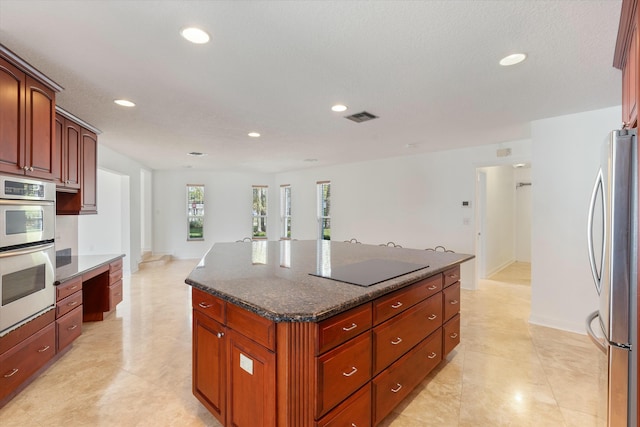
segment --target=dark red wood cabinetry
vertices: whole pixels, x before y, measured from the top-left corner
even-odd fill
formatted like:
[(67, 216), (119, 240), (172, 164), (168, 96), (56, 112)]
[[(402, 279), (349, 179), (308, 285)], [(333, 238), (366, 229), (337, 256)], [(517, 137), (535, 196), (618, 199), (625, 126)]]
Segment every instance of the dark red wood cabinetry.
[(638, 11), (638, 0), (624, 0), (622, 4), (620, 23), (614, 55), (614, 66), (622, 70), (622, 117), (623, 127), (628, 128), (633, 128), (637, 127), (637, 106), (639, 95), (640, 86), (638, 81), (639, 77), (638, 70), (640, 57), (639, 52), (640, 45), (638, 39), (639, 35), (638, 30), (638, 22), (640, 18)]
[(57, 112), (55, 133), (56, 137), (56, 159), (54, 173), (54, 180), (58, 190), (62, 190), (67, 189), (77, 191), (80, 187), (81, 159), (81, 126), (58, 113)]

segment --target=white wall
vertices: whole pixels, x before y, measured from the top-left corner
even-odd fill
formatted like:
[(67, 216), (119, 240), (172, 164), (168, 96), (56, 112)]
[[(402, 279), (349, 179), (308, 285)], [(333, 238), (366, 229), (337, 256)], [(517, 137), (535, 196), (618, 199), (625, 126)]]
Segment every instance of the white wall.
[(141, 186), (141, 211), (140, 215), (141, 223), (141, 252), (152, 251), (152, 239), (153, 231), (152, 224), (153, 226), (152, 215), (153, 210), (152, 201), (152, 172), (147, 170), (142, 169), (140, 172)]
[[(515, 253), (516, 261), (531, 263), (531, 232), (532, 210), (532, 186), (523, 186), (516, 189), (515, 235), (516, 245), (516, 249)], [(533, 186), (531, 175), (531, 168), (529, 167), (515, 169), (515, 183), (531, 183)]]
[(57, 215), (56, 218), (55, 246), (57, 251), (65, 249), (71, 249), (73, 255), (77, 255), (78, 251), (78, 215)]
[(586, 243), (587, 211), (593, 183), (600, 161), (600, 149), (609, 131), (620, 126), (621, 109), (617, 107), (536, 121), (532, 123), (532, 179), (535, 184), (532, 188), (532, 297), (530, 322), (534, 323), (584, 333), (584, 321), (588, 314), (598, 308), (597, 298), (590, 272)]
[[(159, 254), (170, 254), (177, 258), (201, 258), (214, 243), (235, 241), (252, 235), (252, 185), (268, 185), (268, 240), (279, 240), (279, 187), (274, 185), (272, 174), (250, 174), (198, 171), (186, 171), (154, 171), (153, 178), (153, 251)], [(187, 241), (186, 184), (203, 184), (205, 188), (205, 208), (204, 241)]]

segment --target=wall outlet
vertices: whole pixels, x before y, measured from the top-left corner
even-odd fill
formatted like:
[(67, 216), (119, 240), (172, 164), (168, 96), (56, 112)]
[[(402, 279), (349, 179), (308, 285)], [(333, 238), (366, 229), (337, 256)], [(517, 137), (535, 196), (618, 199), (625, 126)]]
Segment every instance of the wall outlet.
[(469, 201), (462, 201), (462, 206), (463, 208), (467, 208), (471, 207), (471, 202)]

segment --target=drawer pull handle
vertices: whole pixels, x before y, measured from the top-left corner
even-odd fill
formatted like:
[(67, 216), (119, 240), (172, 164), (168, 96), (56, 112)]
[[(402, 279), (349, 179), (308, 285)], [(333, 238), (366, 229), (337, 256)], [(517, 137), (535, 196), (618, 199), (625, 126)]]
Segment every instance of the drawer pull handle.
[(438, 355), (434, 352), (431, 353), (431, 354), (427, 356), (429, 359), (433, 359)]
[(38, 352), (43, 353), (47, 351), (50, 347), (51, 346), (46, 345), (46, 346), (38, 350)]
[(204, 309), (207, 309), (213, 306), (211, 305), (213, 304), (208, 304), (204, 302), (201, 302), (197, 305), (200, 305), (198, 306)]
[(403, 305), (401, 301), (400, 303), (399, 301), (395, 303), (390, 306), (394, 309), (397, 309), (401, 307)]
[(427, 289), (431, 291), (436, 289), (439, 287), (436, 285), (431, 285), (433, 286), (429, 286)]
[(350, 331), (356, 328), (357, 328), (357, 324), (353, 323), (352, 322), (351, 326), (347, 327), (343, 327), (342, 330), (346, 332)]
[(11, 372), (7, 374), (4, 374), (4, 376), (5, 378), (9, 378), (16, 374), (19, 370), (18, 368), (13, 368)]
[(358, 426), (354, 423), (351, 423), (351, 427), (356, 427)]
[(76, 324), (75, 324), (70, 327), (66, 329), (70, 331), (71, 331), (77, 328), (79, 326)]
[(458, 334), (456, 333), (454, 333), (450, 335), (451, 340), (452, 339), (456, 339), (458, 336)]
[(460, 302), (457, 300), (451, 300), (450, 303), (452, 305), (456, 305)]
[(225, 333), (224, 335), (224, 332), (219, 332), (218, 331), (217, 336), (219, 339), (223, 337), (224, 337)]
[(436, 314), (430, 314), (432, 315), (428, 316), (428, 320), (434, 320), (438, 317), (437, 316)]
[(393, 345), (397, 345), (401, 343), (402, 341), (403, 340), (399, 337), (397, 337), (395, 341), (391, 341), (392, 346)]
[(451, 278), (456, 278), (459, 276), (456, 274), (452, 274), (447, 277)]
[(70, 302), (66, 305), (72, 307), (78, 304), (78, 302), (77, 301), (74, 301)]
[(397, 383), (396, 387), (391, 389), (392, 392), (395, 393), (399, 392), (402, 388), (402, 385), (398, 383)]
[(348, 373), (343, 372), (343, 376), (348, 377), (349, 377), (355, 374), (358, 370), (356, 367), (352, 367), (352, 371)]
[(73, 286), (68, 289), (70, 290), (74, 290), (78, 288), (78, 286), (76, 285)]

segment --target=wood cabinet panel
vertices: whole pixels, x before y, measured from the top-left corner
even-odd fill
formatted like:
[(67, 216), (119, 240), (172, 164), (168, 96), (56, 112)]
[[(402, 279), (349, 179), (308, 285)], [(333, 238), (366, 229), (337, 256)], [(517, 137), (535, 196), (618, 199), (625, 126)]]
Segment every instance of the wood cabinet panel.
[(76, 292), (62, 299), (56, 303), (56, 318), (63, 316), (67, 313), (81, 306), (82, 304), (82, 292)]
[(233, 304), (227, 305), (227, 326), (241, 333), (245, 336), (253, 340), (271, 350), (275, 350), (276, 346), (276, 333), (275, 322), (241, 308)]
[(113, 285), (109, 286), (109, 304), (108, 311), (114, 310), (119, 303), (123, 301), (123, 290), (122, 281), (118, 281)]
[(246, 338), (242, 335), (232, 330), (228, 330), (229, 360), (227, 375), (227, 395), (228, 399), (227, 410), (227, 421), (229, 425), (241, 427), (276, 427), (276, 359), (275, 354), (264, 347)]
[(112, 273), (119, 271), (121, 271), (123, 266), (123, 259), (121, 258), (116, 261), (111, 262), (109, 265), (109, 272)]
[(372, 349), (371, 332), (366, 332), (361, 335), (343, 344), (318, 358), (317, 376), (318, 380), (318, 389), (316, 409), (316, 419), (325, 414), (371, 378), (371, 353)]
[(460, 342), (460, 315), (458, 314), (452, 319), (445, 323), (443, 327), (443, 357), (446, 357)]
[(226, 323), (226, 305), (224, 301), (196, 288), (192, 288), (192, 304), (193, 308), (222, 323)]
[(371, 390), (371, 384), (368, 383), (315, 424), (316, 427), (336, 427), (371, 426), (371, 414), (372, 408), (371, 401), (372, 397)]
[(56, 327), (57, 343), (56, 348), (58, 353), (82, 334), (82, 319), (83, 315), (81, 306), (79, 306), (56, 320)]
[[(442, 325), (442, 296), (438, 294), (431, 297), (405, 312), (374, 328), (373, 333), (374, 350), (373, 355), (374, 375), (380, 372), (421, 341), (428, 335)], [(424, 325), (419, 328), (415, 325)]]
[(81, 202), (80, 213), (97, 213), (97, 135), (89, 130), (82, 128), (81, 131), (81, 187), (80, 191), (81, 197)]
[(192, 389), (193, 393), (222, 424), (226, 424), (226, 336), (226, 328), (221, 324), (206, 315), (199, 310), (193, 309), (193, 341), (192, 366), (193, 372)]
[(26, 112), (25, 101), (25, 94), (26, 76), (23, 72), (0, 57), (0, 113), (0, 159), (0, 171), (9, 173), (22, 174), (25, 160), (25, 116)]
[(0, 401), (6, 397), (38, 370), (54, 357), (55, 353), (56, 343), (55, 327), (54, 322), (50, 324), (0, 356)]
[(55, 138), (55, 92), (36, 80), (27, 75), (26, 83), (26, 111), (25, 120), (27, 125), (25, 133), (27, 162), (24, 166), (26, 175), (47, 179), (53, 179), (54, 161), (54, 153), (56, 149)]
[(82, 277), (76, 277), (76, 278), (66, 281), (56, 286), (56, 301), (59, 301), (64, 298), (76, 292), (82, 290)]
[(440, 274), (436, 276), (420, 281), (406, 288), (401, 289), (386, 296), (380, 298), (373, 302), (373, 323), (376, 325), (406, 310), (429, 296), (439, 292), (442, 288), (442, 279)]
[(455, 267), (447, 270), (443, 273), (444, 279), (444, 286), (445, 288), (459, 281), (460, 279), (460, 267), (459, 265)]
[(316, 354), (321, 354), (325, 352), (371, 328), (372, 322), (372, 307), (370, 302), (361, 306), (321, 322), (317, 325), (318, 331), (318, 347)]
[(460, 284), (458, 281), (457, 283), (448, 287), (444, 289), (443, 294), (443, 321), (445, 322), (451, 318), (460, 311)]
[(60, 114), (55, 114), (55, 136), (54, 165), (53, 178), (56, 185), (59, 190), (68, 190), (77, 191), (80, 187), (81, 160), (80, 156), (81, 136), (81, 129), (80, 125), (64, 117)]

